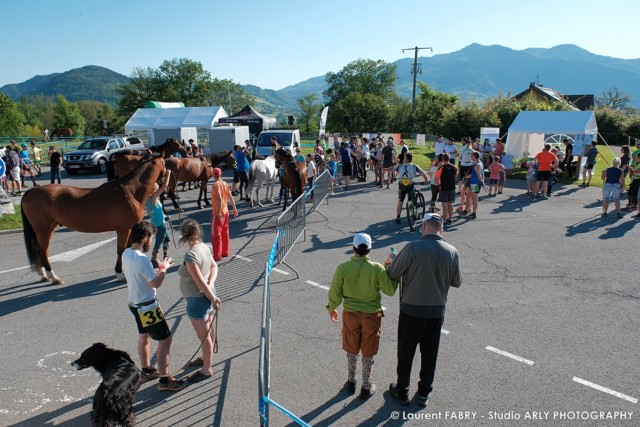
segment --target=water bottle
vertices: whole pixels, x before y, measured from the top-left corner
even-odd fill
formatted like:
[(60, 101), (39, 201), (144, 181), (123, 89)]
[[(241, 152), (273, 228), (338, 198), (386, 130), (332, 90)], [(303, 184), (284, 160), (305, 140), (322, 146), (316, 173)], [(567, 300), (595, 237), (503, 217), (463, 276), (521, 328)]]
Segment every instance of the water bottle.
[(397, 250), (393, 247), (391, 247), (390, 250), (391, 254), (391, 258), (394, 259), (396, 258), (397, 254)]

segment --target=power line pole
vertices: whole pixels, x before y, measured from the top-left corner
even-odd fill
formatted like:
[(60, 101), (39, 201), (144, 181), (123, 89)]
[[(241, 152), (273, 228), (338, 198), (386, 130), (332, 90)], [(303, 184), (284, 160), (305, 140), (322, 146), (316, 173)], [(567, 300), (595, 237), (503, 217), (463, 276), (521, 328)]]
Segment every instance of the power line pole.
[(416, 94), (416, 86), (417, 76), (418, 72), (422, 73), (421, 64), (418, 63), (417, 58), (419, 50), (425, 50), (427, 49), (433, 52), (433, 49), (430, 47), (417, 47), (411, 48), (402, 49), (403, 53), (408, 50), (414, 50), (414, 60), (412, 64), (413, 68), (412, 71), (413, 79), (412, 102), (412, 113), (413, 117), (412, 130), (412, 137), (415, 132), (415, 122)]

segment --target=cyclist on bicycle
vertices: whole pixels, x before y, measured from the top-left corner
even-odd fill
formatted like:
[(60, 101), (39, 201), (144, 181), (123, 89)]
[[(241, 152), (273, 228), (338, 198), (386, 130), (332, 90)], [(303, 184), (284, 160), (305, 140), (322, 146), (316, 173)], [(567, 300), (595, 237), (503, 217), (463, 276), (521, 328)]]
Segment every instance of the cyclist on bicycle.
[(404, 163), (399, 165), (396, 169), (396, 176), (399, 181), (399, 185), (396, 223), (400, 224), (400, 217), (405, 197), (408, 193), (410, 195), (414, 187), (414, 178), (421, 175), (424, 180), (423, 184), (429, 181), (427, 175), (419, 166), (412, 164), (412, 153), (406, 153), (404, 159)]

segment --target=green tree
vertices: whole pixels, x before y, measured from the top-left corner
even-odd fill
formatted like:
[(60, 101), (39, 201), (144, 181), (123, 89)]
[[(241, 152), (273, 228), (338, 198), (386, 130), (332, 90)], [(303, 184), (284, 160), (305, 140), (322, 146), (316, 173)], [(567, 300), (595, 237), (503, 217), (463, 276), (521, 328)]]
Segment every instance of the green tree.
[(409, 133), (412, 131), (413, 119), (411, 104), (411, 100), (397, 96), (395, 96), (392, 101), (388, 109), (388, 119), (386, 129), (391, 132)]
[(437, 91), (432, 88), (427, 84), (422, 82), (418, 82), (419, 93), (416, 97), (416, 126), (415, 131), (420, 133), (423, 132), (429, 134), (443, 133), (443, 122), (445, 111), (453, 107), (458, 103), (459, 99), (456, 95), (451, 95), (443, 92)]
[[(367, 122), (357, 117), (358, 112), (343, 108), (353, 103), (358, 104), (362, 97), (356, 96), (350, 100), (346, 100), (350, 95), (355, 94), (373, 96), (382, 105), (372, 106), (368, 109), (377, 111), (376, 120), (380, 120), (380, 110), (384, 109), (384, 120), (386, 123), (386, 109), (395, 94), (395, 83), (397, 79), (396, 71), (397, 66), (381, 60), (371, 60), (359, 59), (350, 63), (337, 73), (328, 73), (325, 78), (327, 89), (322, 93), (328, 101), (329, 108), (328, 129), (338, 129), (342, 127), (342, 115), (350, 115), (352, 120), (352, 128), (367, 129), (376, 128), (381, 129), (379, 122), (373, 123)], [(354, 128), (353, 119), (359, 124)]]
[(160, 65), (159, 70), (161, 77), (167, 88), (167, 94), (172, 101), (182, 102), (187, 106), (201, 106), (206, 104), (213, 86), (213, 81), (209, 72), (205, 71), (201, 63), (185, 58), (166, 60)]
[(122, 116), (129, 117), (139, 108), (143, 108), (148, 101), (168, 101), (168, 93), (166, 85), (163, 80), (160, 72), (150, 67), (144, 68), (136, 67), (132, 72), (129, 83), (120, 87), (117, 91), (120, 96), (120, 100), (118, 104), (119, 111)]
[(609, 107), (604, 107), (600, 108), (596, 108), (595, 113), (598, 126), (598, 132), (605, 139), (608, 144), (615, 145), (621, 145), (626, 143), (626, 139), (623, 135), (627, 129), (628, 125), (630, 124), (629, 115), (623, 111), (618, 109), (613, 109)]
[(37, 94), (39, 95), (26, 96), (21, 98), (17, 105), (21, 113), (25, 116), (26, 124), (39, 129), (46, 127), (50, 129), (53, 127), (53, 108), (55, 104), (53, 97)]
[(616, 85), (601, 94), (603, 95), (595, 98), (596, 106), (601, 108), (606, 107), (610, 108), (611, 110), (632, 111), (634, 110), (631, 104), (633, 100), (632, 96), (621, 91)]
[(297, 119), (297, 123), (299, 128), (308, 133), (318, 131), (319, 125), (319, 119), (322, 106), (318, 103), (318, 96), (312, 93), (309, 93), (298, 99), (297, 102), (300, 109), (300, 113)]
[(18, 136), (22, 135), (24, 130), (25, 116), (21, 113), (13, 100), (3, 93), (0, 93), (0, 135), (7, 136)]
[(475, 100), (470, 100), (455, 105), (445, 111), (443, 119), (443, 133), (458, 139), (467, 136), (478, 135), (481, 127), (500, 127), (500, 121), (497, 114), (489, 108), (485, 108)]
[(212, 106), (223, 106), (228, 114), (231, 115), (239, 111), (247, 105), (251, 105), (255, 103), (255, 98), (240, 86), (232, 80), (224, 79), (213, 79), (210, 91), (207, 98), (207, 105)]
[(349, 114), (351, 119), (350, 122), (349, 132), (361, 132), (387, 129), (387, 114), (388, 108), (381, 96), (370, 93), (353, 92), (348, 94), (336, 104), (336, 109)]
[(98, 113), (103, 103), (97, 101), (91, 100), (82, 100), (77, 102), (78, 108), (81, 115), (85, 121), (85, 128), (82, 134), (85, 135), (97, 135), (101, 133), (101, 126), (97, 125), (98, 124), (97, 119)]
[(75, 135), (80, 135), (84, 132), (85, 124), (85, 120), (81, 114), (77, 104), (67, 101), (65, 97), (59, 94), (56, 98), (56, 104), (54, 107), (54, 126), (57, 127), (68, 128), (72, 129)]

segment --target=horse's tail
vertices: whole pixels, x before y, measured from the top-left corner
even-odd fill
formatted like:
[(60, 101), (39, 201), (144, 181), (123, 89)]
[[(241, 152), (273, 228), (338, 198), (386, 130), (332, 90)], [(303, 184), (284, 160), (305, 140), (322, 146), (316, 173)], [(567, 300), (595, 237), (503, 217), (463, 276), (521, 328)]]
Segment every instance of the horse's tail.
[(298, 169), (297, 165), (294, 164), (295, 174), (294, 172), (295, 182), (296, 186), (295, 187), (296, 190), (294, 196), (293, 194), (293, 199), (294, 201), (298, 199), (303, 193), (304, 191), (304, 184), (302, 181), (302, 172)]
[[(32, 270), (36, 271), (36, 270), (41, 268), (44, 264), (43, 258), (38, 246), (37, 235), (32, 225), (25, 214), (25, 207), (23, 203), (21, 211), (21, 215), (23, 224), (23, 234), (28, 257)], [(27, 196), (28, 191), (23, 198)]]

